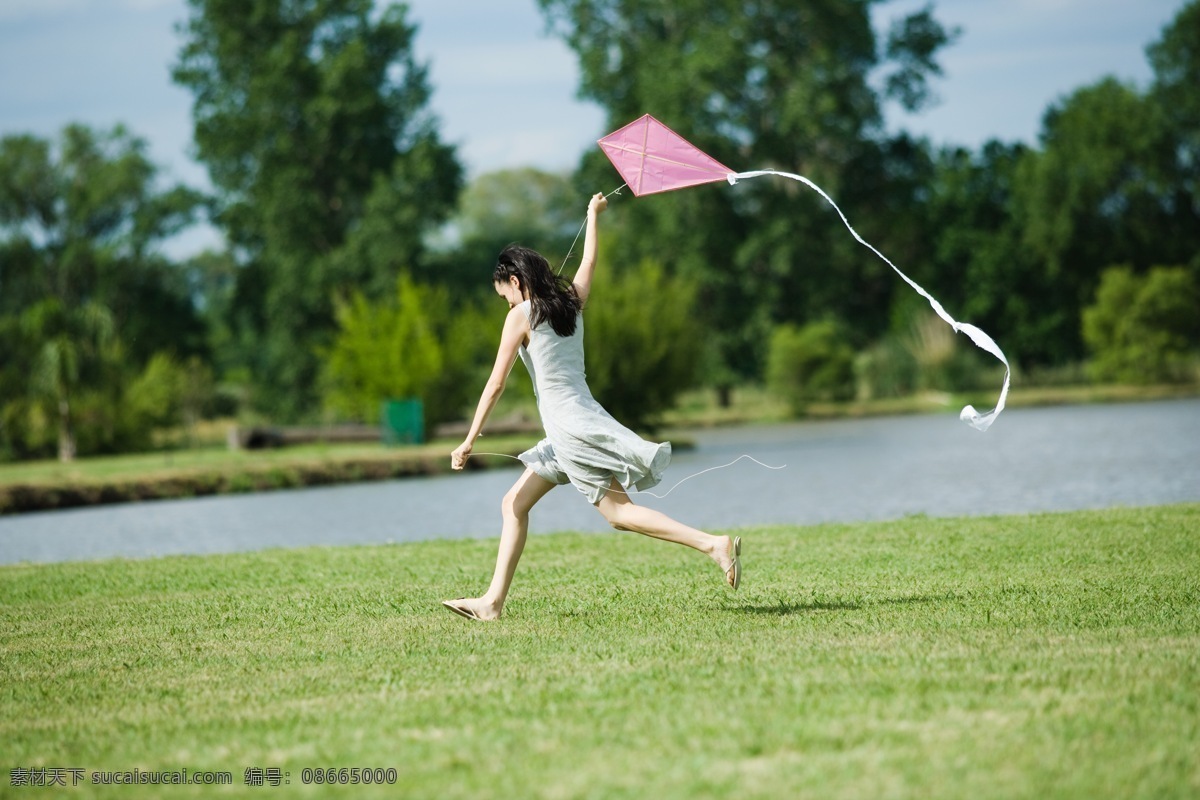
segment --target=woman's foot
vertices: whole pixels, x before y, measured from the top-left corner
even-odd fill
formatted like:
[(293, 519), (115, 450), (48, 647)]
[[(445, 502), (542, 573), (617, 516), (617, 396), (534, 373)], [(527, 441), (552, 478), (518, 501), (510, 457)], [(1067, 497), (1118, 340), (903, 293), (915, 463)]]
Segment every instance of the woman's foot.
[(710, 554), (725, 574), (727, 584), (735, 590), (739, 587), (741, 578), (740, 545), (741, 541), (740, 537), (731, 538), (727, 536), (722, 536), (719, 543)]
[(479, 621), (494, 621), (500, 617), (501, 609), (481, 598), (459, 598), (461, 599), (443, 601), (443, 605), (452, 612), (468, 619)]

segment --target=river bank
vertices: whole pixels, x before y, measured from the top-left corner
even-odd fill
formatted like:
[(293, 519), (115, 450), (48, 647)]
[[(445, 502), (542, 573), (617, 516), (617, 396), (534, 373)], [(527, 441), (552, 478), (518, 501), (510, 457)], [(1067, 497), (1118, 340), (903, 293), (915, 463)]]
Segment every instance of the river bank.
[[(136, 501), (246, 493), (443, 474), (450, 472), (448, 454), (459, 440), (445, 439), (418, 446), (386, 447), (379, 444), (316, 444), (268, 450), (232, 450), (216, 445), (202, 448), (80, 459), (70, 464), (48, 461), (0, 464), (0, 515)], [(696, 392), (685, 397), (679, 408), (665, 415), (663, 438), (672, 440), (679, 452), (691, 446), (689, 430), (791, 421), (785, 407), (760, 390), (739, 390), (728, 408), (718, 407), (706, 393)], [(1014, 389), (1008, 399), (1009, 408), (1176, 399), (1200, 396), (1200, 386), (1092, 386)], [(811, 405), (805, 418), (815, 420), (956, 412), (965, 402), (988, 409), (996, 398), (929, 393), (902, 399)], [(533, 445), (539, 437), (537, 433), (484, 437), (477, 449), (513, 456)], [(507, 457), (481, 456), (468, 462), (472, 470), (512, 465)]]
[[(379, 445), (313, 445), (291, 449), (231, 451), (217, 448), (83, 459), (71, 464), (48, 462), (0, 466), (0, 515), (136, 501), (223, 495), (434, 475), (450, 471), (448, 454), (454, 443), (436, 442), (424, 445), (390, 448)], [(489, 451), (515, 456), (538, 441), (535, 435), (488, 440)], [(487, 456), (469, 460), (468, 469), (485, 469), (503, 459)]]

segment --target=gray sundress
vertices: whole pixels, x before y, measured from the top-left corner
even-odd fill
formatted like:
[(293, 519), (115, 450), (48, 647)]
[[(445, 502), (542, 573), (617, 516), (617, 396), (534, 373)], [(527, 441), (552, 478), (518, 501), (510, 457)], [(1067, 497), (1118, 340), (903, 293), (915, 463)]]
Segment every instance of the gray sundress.
[[(584, 325), (582, 313), (577, 317), (574, 335), (560, 337), (546, 320), (530, 332), (528, 346), (521, 346), (519, 353), (532, 379), (539, 412), (546, 437), (518, 458), (543, 479), (556, 484), (572, 483), (593, 504), (597, 503), (614, 478), (625, 488), (648, 489), (658, 484), (671, 459), (671, 444), (646, 441), (612, 417), (593, 397), (586, 382), (583, 345)], [(526, 300), (519, 306), (529, 319), (531, 313), (530, 301)]]

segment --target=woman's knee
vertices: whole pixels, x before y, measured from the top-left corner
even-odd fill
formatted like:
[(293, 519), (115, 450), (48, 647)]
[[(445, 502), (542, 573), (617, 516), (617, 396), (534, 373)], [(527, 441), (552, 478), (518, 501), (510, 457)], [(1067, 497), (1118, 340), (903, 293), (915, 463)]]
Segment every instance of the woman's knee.
[(628, 531), (631, 529), (618, 520), (613, 518), (608, 518), (608, 521), (612, 528), (618, 531)]
[(626, 523), (627, 522), (626, 505), (612, 502), (602, 501), (596, 505), (600, 512), (614, 529), (621, 531), (626, 531), (630, 530)]
[(502, 514), (506, 517), (521, 519), (528, 517), (530, 509), (529, 505), (522, 499), (519, 489), (515, 487), (506, 493), (502, 500), (501, 507)]

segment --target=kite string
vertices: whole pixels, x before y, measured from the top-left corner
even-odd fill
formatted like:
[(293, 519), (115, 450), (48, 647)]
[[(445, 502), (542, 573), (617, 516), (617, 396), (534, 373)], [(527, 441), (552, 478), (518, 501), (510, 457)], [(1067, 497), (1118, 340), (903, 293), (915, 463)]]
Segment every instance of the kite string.
[[(772, 470), (780, 470), (786, 468), (787, 464), (778, 466), (767, 465), (747, 454), (743, 454), (727, 464), (710, 467), (683, 478), (661, 495), (647, 490), (637, 492), (637, 494), (646, 494), (659, 499), (663, 499), (688, 480), (713, 471), (730, 467), (745, 459), (752, 461), (762, 467)], [(519, 457), (504, 453), (482, 452), (473, 452), (467, 456), (484, 455), (496, 456), (513, 459), (523, 463)], [(596, 487), (605, 492), (614, 491), (611, 487), (592, 482), (580, 480), (580, 482)], [(624, 489), (614, 490), (629, 497), (629, 493)]]
[(834, 201), (816, 184), (803, 176), (771, 169), (728, 174), (727, 179), (732, 186), (742, 178), (751, 178), (766, 175), (775, 175), (792, 179), (803, 183), (815, 191), (832, 206), (855, 239), (874, 253), (890, 267), (919, 294), (925, 298), (938, 316), (946, 322), (957, 332), (964, 332), (975, 345), (997, 357), (1005, 366), (1006, 372), (1001, 393), (996, 407), (991, 411), (981, 415), (970, 405), (965, 406), (960, 413), (960, 418), (978, 430), (985, 431), (1005, 407), (1005, 402), (1010, 386), (1010, 366), (1004, 354), (989, 335), (972, 324), (959, 322), (949, 315), (940, 303), (918, 284), (906, 275), (878, 250), (860, 236)]
[[(587, 218), (585, 213), (585, 218), (578, 231), (564, 259), (557, 272), (560, 275), (571, 255), (575, 246), (587, 223)], [(606, 198), (614, 194), (620, 194), (621, 189), (626, 188), (627, 184), (624, 184), (605, 195)]]

